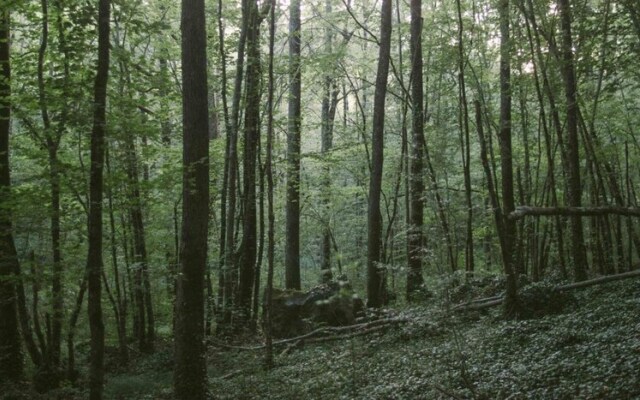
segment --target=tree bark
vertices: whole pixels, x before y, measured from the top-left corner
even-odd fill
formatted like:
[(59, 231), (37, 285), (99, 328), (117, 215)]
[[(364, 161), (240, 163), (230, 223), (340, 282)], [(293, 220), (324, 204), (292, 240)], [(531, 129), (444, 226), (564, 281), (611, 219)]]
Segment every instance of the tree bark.
[(382, 218), (380, 210), (380, 201), (384, 155), (383, 151), (386, 90), (389, 69), (392, 26), (392, 13), (391, 0), (383, 0), (381, 10), (381, 31), (379, 45), (379, 53), (374, 100), (371, 169), (369, 184), (368, 224), (367, 261), (367, 281), (368, 307), (378, 308), (383, 304), (384, 282), (384, 270), (380, 265), (382, 233)]
[(204, 278), (206, 266), (207, 254), (209, 191), (209, 176), (207, 84), (205, 9), (203, 0), (183, 0), (181, 20), (182, 45), (183, 127), (183, 180), (182, 203), (182, 232), (180, 258), (180, 273), (178, 278), (175, 317), (175, 352), (174, 387), (176, 398), (183, 400), (201, 400), (207, 397), (207, 381), (204, 339)]

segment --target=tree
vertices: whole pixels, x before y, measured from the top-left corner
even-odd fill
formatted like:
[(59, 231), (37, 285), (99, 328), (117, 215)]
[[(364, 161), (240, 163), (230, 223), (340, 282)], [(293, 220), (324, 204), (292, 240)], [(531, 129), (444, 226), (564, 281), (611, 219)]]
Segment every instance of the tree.
[(226, 60), (224, 44), (224, 29), (222, 23), (222, 0), (219, 0), (218, 5), (219, 51), (221, 60), (221, 75), (223, 87), (222, 96), (225, 124), (227, 135), (227, 142), (225, 152), (224, 181), (221, 195), (224, 199), (221, 203), (221, 250), (223, 268), (220, 279), (221, 300), (223, 312), (222, 321), (226, 324), (219, 324), (218, 329), (231, 322), (232, 309), (234, 298), (237, 294), (238, 279), (237, 256), (235, 252), (235, 237), (237, 190), (238, 162), (237, 146), (239, 126), (240, 103), (242, 96), (242, 88), (248, 19), (247, 10), (247, 0), (242, 0), (242, 21), (238, 43), (233, 96), (230, 116), (226, 92)]
[(104, 377), (104, 327), (102, 313), (102, 287), (101, 283), (103, 270), (102, 249), (102, 210), (104, 151), (106, 126), (106, 101), (109, 70), (110, 0), (100, 0), (98, 12), (98, 57), (94, 88), (94, 103), (93, 126), (91, 136), (91, 159), (89, 196), (88, 239), (89, 243), (86, 270), (88, 281), (88, 309), (91, 339), (90, 344), (90, 365), (89, 378), (90, 400), (102, 400)]
[[(48, 20), (49, 16), (47, 0), (41, 0), (42, 20), (42, 31), (41, 42), (38, 53), (38, 59), (37, 72), (40, 109), (43, 125), (44, 140), (42, 141), (48, 152), (49, 176), (51, 199), (51, 235), (53, 270), (51, 291), (53, 314), (50, 340), (47, 344), (44, 372), (53, 372), (51, 386), (54, 387), (58, 386), (57, 370), (60, 362), (61, 335), (63, 315), (62, 270), (60, 218), (60, 167), (58, 157), (58, 151), (66, 118), (66, 106), (64, 106), (54, 134), (49, 114), (48, 103), (46, 95), (44, 77), (44, 64), (48, 41), (49, 27)], [(62, 51), (65, 56), (65, 81), (68, 76), (68, 65), (66, 61), (66, 52)], [(60, 32), (62, 39), (65, 33)]]
[(19, 265), (13, 237), (11, 215), (7, 202), (10, 201), (10, 190), (11, 186), (9, 162), (9, 142), (11, 115), (11, 103), (10, 28), (10, 13), (7, 6), (0, 11), (0, 157), (0, 195), (3, 203), (0, 212), (0, 373), (0, 382), (5, 380), (16, 381), (23, 377), (23, 358), (18, 327), (16, 281)]
[(243, 237), (242, 237), (238, 291), (236, 304), (240, 309), (241, 319), (248, 321), (252, 304), (252, 297), (254, 286), (257, 244), (256, 174), (257, 156), (257, 147), (260, 130), (260, 116), (261, 98), (260, 87), (261, 73), (259, 33), (261, 24), (270, 3), (264, 3), (265, 9), (260, 10), (256, 0), (248, 0), (247, 50), (246, 95), (244, 130), (243, 180), (243, 212)]
[(289, 289), (300, 289), (301, 285), (300, 278), (300, 161), (301, 139), (300, 135), (301, 121), (301, 67), (300, 63), (301, 33), (300, 0), (294, 0), (290, 2), (289, 36), (289, 89), (288, 112), (287, 157), (287, 191), (286, 214), (286, 232), (287, 244), (285, 254), (285, 286)]
[(207, 378), (206, 371), (204, 337), (204, 280), (207, 256), (208, 219), (209, 203), (209, 136), (208, 131), (207, 72), (205, 14), (204, 0), (183, 0), (181, 17), (182, 47), (183, 131), (183, 178), (182, 201), (182, 227), (180, 256), (180, 274), (178, 278), (175, 314), (175, 353), (174, 384), (175, 394), (178, 399), (189, 400), (205, 399)]
[(456, 5), (458, 24), (458, 74), (459, 100), (458, 123), (460, 127), (460, 143), (462, 158), (467, 213), (466, 222), (467, 226), (466, 235), (465, 260), (465, 271), (471, 273), (474, 271), (474, 255), (473, 232), (473, 209), (470, 168), (471, 153), (469, 126), (469, 116), (466, 85), (465, 80), (465, 64), (464, 27), (462, 15), (461, 0), (456, 0)]
[(149, 278), (146, 241), (142, 209), (142, 202), (140, 189), (138, 163), (135, 142), (135, 138), (127, 138), (125, 145), (127, 173), (130, 184), (130, 194), (131, 204), (129, 212), (131, 223), (133, 240), (134, 282), (134, 293), (138, 326), (138, 330), (135, 334), (141, 351), (149, 352), (153, 351), (155, 335), (154, 319)]
[(381, 32), (379, 42), (379, 53), (375, 87), (373, 117), (371, 172), (369, 182), (368, 225), (367, 260), (367, 282), (368, 306), (378, 308), (383, 304), (384, 284), (384, 271), (380, 264), (381, 258), (382, 224), (382, 216), (380, 210), (380, 204), (384, 155), (384, 136), (385, 106), (390, 57), (392, 25), (392, 13), (391, 0), (383, 0), (381, 8)]
[(272, 320), (271, 316), (272, 306), (275, 241), (275, 218), (273, 206), (274, 203), (273, 192), (274, 185), (273, 178), (272, 152), (273, 148), (273, 114), (274, 92), (274, 57), (275, 35), (276, 28), (275, 23), (275, 0), (270, 0), (269, 27), (269, 42), (267, 112), (267, 142), (265, 168), (265, 172), (267, 179), (267, 213), (268, 217), (267, 240), (267, 279), (264, 300), (264, 311), (263, 315), (266, 347), (265, 345), (265, 365), (268, 369), (273, 367), (273, 340), (271, 331), (272, 325)]
[[(562, 42), (562, 72), (564, 80), (567, 111), (567, 145), (566, 149), (568, 185), (568, 202), (570, 207), (580, 207), (582, 188), (580, 174), (580, 158), (578, 136), (578, 115), (577, 90), (574, 64), (573, 59), (573, 49), (571, 27), (571, 13), (569, 0), (560, 0), (558, 4), (561, 18)], [(587, 261), (581, 217), (571, 217), (571, 239), (574, 274), (577, 281), (586, 280)]]
[(411, 73), (412, 119), (410, 178), (410, 198), (408, 248), (408, 262), (407, 295), (408, 300), (420, 288), (423, 282), (422, 274), (423, 218), (423, 194), (424, 190), (423, 173), (424, 127), (423, 98), (422, 25), (422, 0), (411, 0)]
[(499, 5), (500, 29), (500, 131), (499, 135), (500, 145), (502, 204), (502, 226), (497, 228), (502, 230), (501, 250), (504, 272), (507, 280), (505, 300), (505, 314), (510, 317), (516, 317), (518, 312), (517, 285), (517, 278), (514, 266), (515, 256), (514, 254), (517, 234), (515, 221), (509, 219), (508, 215), (515, 210), (513, 168), (511, 118), (511, 51), (510, 28), (510, 15), (509, 0), (500, 0)]

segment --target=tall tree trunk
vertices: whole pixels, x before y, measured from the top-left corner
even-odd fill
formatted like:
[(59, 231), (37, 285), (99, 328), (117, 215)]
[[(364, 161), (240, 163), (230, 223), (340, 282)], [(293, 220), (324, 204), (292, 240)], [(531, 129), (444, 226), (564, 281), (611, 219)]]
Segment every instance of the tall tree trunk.
[(175, 316), (175, 352), (174, 385), (176, 398), (183, 400), (201, 400), (207, 397), (207, 382), (204, 341), (204, 278), (206, 266), (207, 254), (209, 191), (209, 176), (207, 84), (206, 39), (204, 0), (183, 0), (181, 21), (182, 46), (183, 124), (183, 154), (182, 233), (180, 257), (180, 272), (178, 280)]
[(48, 153), (49, 180), (51, 199), (51, 206), (50, 229), (52, 245), (52, 256), (53, 260), (51, 293), (53, 317), (52, 321), (51, 340), (47, 345), (47, 352), (45, 356), (46, 368), (50, 374), (48, 383), (51, 388), (58, 387), (58, 375), (57, 371), (60, 360), (61, 330), (63, 315), (63, 298), (62, 294), (60, 238), (60, 186), (58, 158), (57, 154), (59, 143), (59, 139), (52, 131), (46, 96), (44, 78), (44, 64), (48, 44), (49, 28), (48, 0), (41, 0), (42, 22), (42, 33), (38, 56), (37, 74), (40, 109), (44, 131), (44, 139)]
[(102, 255), (102, 212), (104, 149), (106, 126), (106, 102), (109, 62), (110, 0), (100, 0), (98, 14), (98, 60), (94, 90), (94, 108), (93, 125), (91, 137), (91, 159), (89, 197), (90, 201), (88, 223), (89, 248), (86, 268), (88, 280), (88, 310), (91, 339), (90, 344), (90, 352), (89, 387), (91, 400), (101, 400), (103, 395), (104, 371), (104, 328), (101, 303), (102, 289), (101, 285), (103, 264)]
[(253, 295), (251, 329), (257, 328), (257, 324), (259, 312), (261, 279), (261, 269), (264, 252), (265, 240), (265, 192), (265, 169), (262, 163), (262, 141), (259, 135), (257, 152), (258, 156), (259, 182), (258, 184), (260, 193), (258, 200), (258, 216), (259, 220), (258, 227), (257, 259), (256, 260), (254, 273), (255, 275), (253, 293)]
[(285, 254), (285, 286), (289, 289), (300, 289), (301, 284), (300, 279), (300, 147), (301, 107), (301, 71), (300, 67), (301, 33), (300, 0), (292, 0), (290, 4), (289, 35), (289, 88), (288, 111), (287, 158), (287, 190), (286, 213), (286, 239), (287, 243)]
[(518, 313), (517, 280), (514, 264), (515, 257), (514, 253), (517, 236), (515, 221), (506, 217), (515, 209), (512, 149), (511, 137), (512, 133), (511, 120), (511, 108), (512, 100), (511, 93), (510, 18), (509, 0), (500, 0), (499, 5), (501, 43), (500, 48), (500, 131), (501, 169), (502, 203), (503, 208), (502, 219), (503, 238), (502, 243), (502, 257), (504, 272), (506, 276), (507, 283), (505, 299), (505, 313), (507, 317), (516, 317)]
[(411, 78), (412, 114), (412, 132), (410, 166), (410, 188), (409, 195), (410, 199), (408, 245), (408, 271), (406, 293), (409, 301), (413, 294), (420, 289), (423, 283), (422, 271), (423, 223), (423, 196), (424, 192), (423, 171), (424, 125), (423, 100), (422, 21), (422, 0), (412, 0), (410, 5), (411, 11)]
[(236, 306), (240, 308), (240, 318), (244, 321), (248, 321), (250, 314), (254, 286), (257, 243), (256, 173), (257, 151), (258, 137), (260, 130), (259, 118), (260, 106), (260, 81), (261, 75), (259, 37), (259, 28), (262, 18), (256, 0), (249, 0), (248, 6), (247, 45), (246, 103), (244, 133), (243, 184), (243, 204), (243, 235), (241, 249), (238, 295)]
[(267, 238), (267, 279), (265, 291), (263, 316), (266, 346), (265, 359), (265, 367), (268, 369), (272, 368), (274, 363), (273, 356), (273, 346), (271, 330), (272, 326), (271, 322), (273, 281), (274, 270), (275, 236), (275, 223), (273, 189), (274, 188), (272, 162), (273, 138), (274, 134), (273, 129), (274, 78), (274, 62), (275, 26), (275, 0), (270, 0), (269, 37), (268, 79), (267, 122), (267, 141), (265, 171), (267, 182), (267, 213), (268, 217)]
[[(578, 137), (578, 117), (577, 88), (573, 58), (571, 24), (571, 14), (569, 0), (559, 0), (558, 4), (560, 12), (562, 35), (562, 70), (564, 79), (567, 110), (567, 128), (568, 202), (570, 207), (581, 207), (581, 195), (580, 160)], [(577, 281), (581, 281), (587, 279), (587, 261), (581, 217), (575, 216), (570, 219), (572, 252), (574, 276)]]
[[(557, 111), (555, 99), (551, 90), (542, 52), (540, 39), (537, 33), (538, 29), (534, 11), (533, 5), (531, 0), (526, 0), (528, 12), (525, 9), (523, 0), (518, 5), (527, 18), (526, 23), (527, 33), (531, 50), (533, 67), (534, 67), (536, 92), (540, 108), (541, 122), (544, 134), (545, 145), (548, 167), (548, 172), (547, 176), (552, 207), (557, 207), (558, 203), (556, 185), (554, 154), (551, 135), (548, 128), (543, 96), (543, 90), (549, 99), (550, 107), (551, 120), (556, 130), (559, 144), (562, 154), (562, 162), (565, 163), (564, 149), (558, 111)], [(563, 220), (558, 215), (554, 221), (558, 251), (559, 266), (561, 274), (565, 279), (568, 275), (565, 264), (564, 245)], [(538, 71), (542, 78), (542, 88), (538, 76)]]
[(459, 110), (460, 140), (461, 146), (463, 170), (465, 190), (465, 197), (467, 209), (465, 251), (465, 270), (468, 272), (474, 272), (473, 219), (473, 209), (471, 185), (470, 160), (470, 143), (469, 120), (468, 104), (466, 92), (465, 75), (464, 69), (465, 63), (464, 45), (463, 38), (464, 28), (462, 16), (461, 4), (460, 0), (456, 0), (457, 15), (458, 21), (458, 72), (459, 94), (459, 101), (460, 105)]
[(480, 147), (480, 157), (485, 175), (489, 200), (493, 211), (496, 227), (496, 231), (498, 236), (501, 249), (504, 245), (504, 232), (502, 214), (495, 181), (488, 155), (488, 144), (484, 132), (484, 128), (482, 116), (482, 108), (479, 100), (475, 100), (474, 104), (475, 108), (476, 124)]
[[(332, 279), (331, 258), (331, 214), (330, 210), (331, 200), (331, 181), (329, 161), (325, 157), (325, 163), (322, 170), (322, 209), (323, 215), (322, 228), (320, 273), (322, 282), (326, 282)], [(334, 76), (334, 71), (330, 68), (324, 78), (321, 117), (322, 121), (321, 130), (321, 153), (326, 157), (333, 147), (333, 130), (335, 119), (338, 91)], [(330, 56), (333, 52), (333, 27), (325, 26), (324, 49), (324, 53)], [(325, 0), (325, 14), (330, 15), (332, 11), (332, 0)]]
[(392, 25), (392, 7), (391, 0), (383, 0), (381, 10), (381, 30), (374, 100), (371, 169), (369, 187), (368, 224), (367, 269), (368, 277), (367, 281), (368, 307), (379, 308), (383, 303), (384, 285), (384, 271), (380, 265), (382, 234), (382, 218), (380, 210), (381, 187), (384, 155), (383, 150), (386, 91), (389, 69)]
[[(222, 97), (227, 135), (227, 155), (225, 159), (225, 178), (227, 202), (225, 212), (220, 214), (224, 222), (224, 238), (225, 244), (221, 251), (224, 255), (223, 270), (222, 274), (223, 278), (223, 322), (227, 323), (231, 322), (232, 308), (237, 289), (238, 281), (237, 262), (235, 252), (235, 226), (237, 195), (238, 160), (237, 149), (237, 142), (239, 127), (240, 102), (242, 95), (242, 87), (248, 18), (247, 7), (247, 0), (242, 0), (242, 23), (238, 45), (236, 64), (236, 72), (234, 82), (234, 89), (230, 117), (229, 113), (226, 93), (223, 89)], [(221, 22), (222, 0), (219, 0), (218, 6), (219, 16), (219, 33), (220, 43), (219, 50), (222, 60), (225, 60), (224, 35)], [(226, 66), (222, 65), (223, 81), (226, 82)]]
[[(16, 285), (13, 279), (19, 270), (18, 260), (13, 237), (11, 215), (4, 203), (0, 213), (0, 378), (0, 382), (15, 382), (23, 378), (24, 372), (23, 356), (18, 323)], [(9, 146), (11, 107), (10, 97), (11, 93), (10, 82), (11, 78), (10, 59), (10, 14), (7, 6), (0, 11), (0, 158), (0, 193), (3, 203), (9, 199), (10, 191)]]

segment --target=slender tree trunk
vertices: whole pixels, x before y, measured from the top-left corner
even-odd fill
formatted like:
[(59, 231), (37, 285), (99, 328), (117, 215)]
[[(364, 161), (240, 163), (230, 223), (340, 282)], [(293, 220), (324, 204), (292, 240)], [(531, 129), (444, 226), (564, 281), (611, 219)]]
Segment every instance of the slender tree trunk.
[(59, 143), (59, 139), (52, 131), (46, 96), (44, 78), (44, 64), (48, 44), (49, 28), (48, 0), (41, 0), (42, 20), (42, 31), (41, 42), (38, 53), (37, 77), (38, 81), (39, 103), (44, 131), (44, 139), (48, 153), (49, 178), (51, 201), (50, 231), (52, 244), (52, 257), (53, 261), (51, 290), (53, 318), (52, 319), (51, 340), (47, 345), (47, 352), (45, 359), (50, 378), (48, 383), (51, 388), (58, 387), (58, 374), (57, 370), (60, 362), (61, 333), (63, 314), (63, 302), (61, 274), (60, 227), (60, 184), (58, 158), (57, 154)]
[(412, 126), (410, 166), (410, 188), (409, 195), (410, 199), (408, 245), (408, 271), (406, 293), (407, 299), (411, 300), (413, 294), (420, 289), (423, 283), (422, 268), (423, 232), (422, 233), (424, 204), (422, 199), (424, 194), (423, 169), (424, 129), (423, 98), (423, 85), (422, 34), (422, 0), (412, 0), (410, 5), (411, 11), (411, 68)]
[(275, 24), (275, 16), (276, 0), (270, 0), (269, 39), (267, 111), (267, 135), (265, 171), (267, 182), (267, 213), (268, 217), (267, 238), (267, 279), (265, 291), (263, 316), (266, 346), (265, 359), (265, 367), (269, 369), (273, 368), (274, 362), (273, 358), (272, 323), (272, 297), (273, 287), (275, 244), (275, 223), (273, 189), (274, 188), (272, 162), (273, 138), (274, 134), (273, 127), (274, 85), (274, 66)]
[(98, 19), (98, 61), (94, 91), (94, 106), (93, 127), (91, 137), (91, 161), (89, 194), (90, 198), (88, 225), (89, 245), (87, 262), (88, 292), (88, 309), (91, 338), (90, 343), (90, 352), (89, 387), (91, 400), (101, 400), (103, 395), (104, 371), (104, 328), (101, 303), (102, 289), (101, 285), (103, 264), (102, 255), (102, 212), (104, 149), (106, 126), (106, 102), (109, 62), (110, 0), (99, 0)]
[(289, 35), (289, 90), (288, 113), (287, 156), (287, 190), (286, 213), (286, 236), (287, 242), (285, 254), (285, 286), (289, 289), (300, 289), (301, 284), (300, 279), (300, 147), (301, 107), (301, 71), (300, 67), (301, 33), (300, 0), (292, 0), (290, 4)]
[(476, 123), (480, 146), (480, 156), (485, 174), (489, 199), (494, 216), (496, 226), (496, 230), (499, 240), (501, 248), (504, 247), (504, 231), (501, 207), (500, 204), (497, 192), (496, 184), (493, 178), (494, 175), (491, 169), (491, 165), (488, 156), (487, 141), (485, 137), (481, 105), (479, 100), (474, 101), (475, 109)]
[[(551, 91), (546, 70), (546, 65), (543, 58), (538, 30), (533, 7), (531, 0), (527, 0), (528, 13), (525, 9), (523, 2), (520, 3), (520, 7), (526, 17), (526, 28), (532, 55), (532, 62), (534, 67), (536, 91), (540, 108), (540, 113), (544, 135), (546, 155), (548, 166), (548, 172), (547, 177), (552, 206), (557, 208), (558, 204), (556, 185), (554, 152), (553, 153), (552, 137), (549, 131), (543, 97), (543, 91), (547, 93), (550, 105), (551, 120), (557, 132), (558, 140), (562, 154), (562, 161), (564, 164), (564, 146), (561, 134), (559, 117), (557, 109), (555, 105), (555, 99)], [(556, 217), (554, 222), (556, 233), (556, 240), (558, 248), (558, 258), (561, 275), (566, 278), (568, 275), (565, 263), (563, 221), (560, 217)], [(542, 78), (542, 88), (539, 81), (538, 72)]]
[(246, 101), (244, 133), (243, 183), (244, 187), (243, 196), (243, 232), (239, 273), (238, 300), (236, 304), (240, 309), (240, 317), (242, 321), (248, 321), (250, 314), (254, 284), (257, 243), (256, 173), (257, 149), (258, 137), (260, 130), (259, 120), (260, 104), (260, 79), (261, 75), (259, 37), (259, 28), (262, 18), (256, 0), (250, 0), (248, 5), (247, 46)]
[(465, 197), (467, 209), (465, 251), (465, 269), (468, 273), (474, 271), (473, 219), (473, 208), (471, 187), (470, 156), (470, 141), (468, 104), (466, 92), (465, 75), (464, 69), (465, 63), (464, 44), (463, 39), (464, 27), (462, 17), (461, 3), (460, 0), (456, 0), (456, 4), (458, 21), (458, 72), (459, 94), (459, 114), (460, 136), (465, 192)]
[[(325, 158), (325, 163), (322, 170), (322, 204), (323, 218), (320, 271), (322, 282), (330, 281), (332, 277), (331, 258), (331, 214), (330, 210), (331, 206), (331, 170), (329, 165), (329, 161)], [(323, 84), (321, 142), (321, 153), (326, 157), (331, 150), (333, 145), (333, 131), (337, 102), (338, 88), (335, 83), (334, 72), (331, 68), (325, 76)], [(333, 27), (325, 27), (324, 51), (327, 56), (333, 54)], [(330, 15), (332, 11), (332, 0), (325, 0), (325, 14)]]
[(500, 100), (500, 128), (501, 174), (503, 217), (503, 225), (502, 254), (503, 266), (507, 281), (505, 300), (505, 313), (507, 317), (516, 317), (518, 313), (517, 280), (514, 264), (515, 257), (514, 253), (517, 236), (515, 221), (506, 218), (515, 208), (512, 150), (511, 137), (512, 133), (511, 128), (511, 73), (510, 48), (511, 44), (510, 35), (510, 17), (509, 0), (500, 0), (499, 5), (501, 43), (500, 48), (500, 85), (501, 91)]
[[(229, 113), (226, 93), (223, 89), (222, 97), (225, 114), (225, 123), (227, 131), (227, 156), (225, 160), (225, 177), (227, 201), (225, 213), (220, 215), (224, 220), (225, 235), (223, 275), (223, 322), (230, 324), (234, 299), (237, 293), (238, 278), (237, 263), (235, 252), (235, 226), (237, 195), (238, 160), (237, 149), (237, 142), (239, 127), (240, 102), (242, 95), (242, 87), (248, 18), (247, 11), (247, 0), (242, 0), (242, 25), (239, 37), (231, 115)], [(219, 0), (218, 6), (219, 16), (219, 32), (220, 44), (219, 51), (222, 59), (225, 61), (224, 34), (220, 20), (222, 11), (222, 0)], [(226, 82), (226, 66), (223, 65), (223, 82)]]
[(204, 278), (206, 266), (207, 254), (209, 191), (209, 160), (208, 147), (209, 143), (208, 126), (205, 10), (203, 0), (183, 0), (181, 25), (182, 41), (183, 129), (183, 163), (182, 232), (180, 266), (180, 272), (178, 280), (175, 316), (175, 352), (174, 385), (176, 398), (183, 400), (201, 400), (206, 398), (207, 390), (207, 381), (204, 340)]
[[(13, 237), (11, 215), (4, 203), (0, 215), (0, 378), (0, 382), (16, 382), (23, 378), (24, 372), (23, 356), (18, 323), (16, 285), (13, 279), (19, 271), (19, 265)], [(0, 195), (3, 203), (9, 199), (10, 188), (9, 147), (11, 108), (10, 96), (11, 92), (10, 83), (11, 79), (10, 58), (10, 12), (5, 6), (0, 13), (0, 158)]]
[(108, 183), (106, 190), (108, 205), (110, 232), (110, 246), (113, 269), (113, 275), (115, 291), (115, 300), (117, 312), (117, 316), (116, 320), (120, 355), (123, 362), (128, 362), (128, 351), (126, 333), (126, 321), (127, 315), (126, 305), (123, 301), (122, 291), (120, 280), (120, 271), (118, 263), (116, 237), (115, 219), (113, 203), (113, 182), (111, 172), (109, 147), (107, 146), (105, 150), (105, 162), (107, 170), (107, 177)]
[(71, 383), (75, 383), (78, 377), (78, 373), (76, 369), (75, 360), (75, 343), (74, 341), (77, 322), (80, 315), (84, 298), (87, 288), (87, 276), (85, 275), (81, 281), (79, 291), (77, 295), (75, 304), (69, 322), (69, 326), (67, 334), (67, 378)]
[(257, 327), (258, 315), (259, 313), (261, 277), (261, 268), (263, 260), (265, 241), (265, 209), (264, 205), (265, 201), (265, 170), (261, 160), (262, 146), (262, 141), (259, 136), (258, 143), (258, 151), (259, 187), (260, 194), (258, 200), (258, 216), (259, 220), (258, 229), (258, 243), (257, 256), (254, 273), (255, 275), (253, 293), (252, 313), (251, 328)]
[[(568, 202), (570, 207), (581, 207), (581, 198), (580, 158), (578, 138), (578, 117), (577, 88), (573, 58), (571, 24), (571, 14), (569, 0), (559, 0), (558, 4), (560, 12), (562, 35), (562, 69), (564, 78), (567, 109), (567, 128)], [(581, 218), (573, 216), (570, 220), (574, 276), (577, 281), (586, 280), (588, 266)]]
[[(21, 334), (22, 338), (23, 339), (31, 360), (35, 366), (39, 368), (42, 363), (42, 354), (35, 340), (34, 335), (33, 328), (31, 324), (30, 315), (27, 306), (23, 279), (21, 277), (22, 273), (21, 268), (16, 273), (17, 278), (16, 289), (17, 303)], [(16, 264), (20, 268), (20, 263)]]
[(136, 334), (140, 350), (146, 352), (153, 352), (155, 331), (153, 309), (151, 299), (147, 252), (142, 207), (142, 197), (140, 191), (138, 164), (135, 141), (131, 139), (126, 142), (127, 171), (129, 180), (131, 201), (130, 216), (132, 228), (134, 257), (135, 301), (139, 324)]
[[(224, 307), (224, 301), (226, 282), (226, 270), (225, 266), (226, 246), (226, 226), (228, 186), (229, 164), (229, 160), (231, 142), (229, 138), (232, 128), (230, 124), (228, 103), (227, 102), (227, 81), (226, 54), (224, 41), (225, 31), (222, 18), (222, 0), (218, 0), (217, 6), (218, 16), (217, 20), (219, 45), (218, 49), (221, 61), (220, 65), (221, 69), (221, 92), (223, 111), (223, 118), (225, 126), (226, 137), (225, 146), (225, 159), (222, 180), (222, 187), (220, 195), (221, 199), (220, 204), (220, 222), (219, 261), (217, 303), (217, 314), (219, 326), (223, 323)], [(207, 334), (209, 334), (210, 326), (208, 326)]]
[(391, 0), (383, 0), (381, 10), (381, 30), (379, 46), (379, 52), (374, 101), (371, 170), (369, 185), (367, 267), (367, 279), (368, 307), (379, 308), (383, 303), (384, 285), (384, 272), (380, 265), (382, 234), (382, 218), (380, 210), (380, 202), (384, 154), (383, 150), (386, 90), (389, 69), (392, 26), (392, 13)]

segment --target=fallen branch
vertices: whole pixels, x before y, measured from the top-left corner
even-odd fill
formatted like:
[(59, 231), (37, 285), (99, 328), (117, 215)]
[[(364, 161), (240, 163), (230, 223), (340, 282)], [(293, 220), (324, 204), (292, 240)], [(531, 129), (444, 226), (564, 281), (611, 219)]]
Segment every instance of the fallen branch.
[(476, 299), (469, 301), (465, 303), (459, 304), (453, 307), (453, 310), (458, 310), (456, 309), (462, 308), (480, 305), (481, 304), (490, 302), (503, 299), (502, 298), (502, 296), (495, 296), (491, 297)]
[(381, 325), (364, 330), (352, 332), (353, 333), (339, 335), (322, 337), (316, 338), (312, 338), (304, 341), (304, 343), (318, 343), (338, 340), (342, 340), (365, 335), (386, 329), (390, 325), (389, 324), (385, 325)]
[(537, 217), (542, 216), (593, 216), (616, 215), (636, 217), (640, 217), (640, 208), (610, 207), (544, 207), (518, 206), (514, 211), (509, 214), (508, 218), (512, 220), (517, 220), (525, 217), (526, 216), (533, 216)]
[[(633, 271), (600, 277), (585, 281), (568, 284), (555, 287), (555, 290), (564, 291), (588, 287), (600, 284), (637, 277), (640, 277), (640, 269)], [(502, 304), (504, 297), (491, 297), (476, 300), (466, 303), (457, 305), (451, 309), (454, 311), (475, 311), (493, 307)]]
[(463, 304), (453, 307), (452, 310), (457, 311), (475, 311), (493, 307), (502, 304), (503, 298), (502, 297), (490, 301), (480, 302), (476, 304), (470, 303), (472, 304), (466, 303), (470, 305)]
[[(408, 322), (409, 318), (387, 318), (359, 324), (337, 327), (322, 327), (303, 335), (291, 338), (283, 339), (273, 342), (274, 346), (296, 342), (313, 343), (323, 341), (317, 339), (327, 339), (325, 338), (320, 338), (312, 339), (316, 336), (330, 333), (334, 335), (326, 337), (335, 340), (352, 337), (374, 332), (374, 328), (380, 327), (381, 328), (395, 324)], [(240, 346), (230, 345), (215, 341), (210, 342), (219, 347), (237, 350), (259, 350), (264, 349), (267, 345), (247, 346)], [(348, 333), (342, 334), (344, 332)]]
[(232, 378), (243, 372), (242, 370), (234, 370), (236, 371), (232, 371), (220, 377), (220, 379), (227, 380)]

